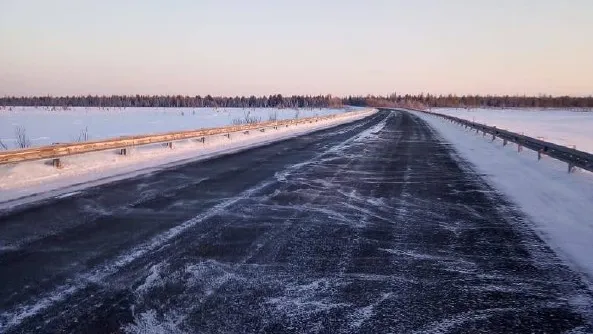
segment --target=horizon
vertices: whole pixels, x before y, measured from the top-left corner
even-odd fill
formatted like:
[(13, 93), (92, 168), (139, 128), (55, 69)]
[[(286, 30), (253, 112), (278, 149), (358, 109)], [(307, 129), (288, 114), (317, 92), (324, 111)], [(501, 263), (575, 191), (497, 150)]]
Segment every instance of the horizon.
[(332, 98), (345, 99), (350, 97), (355, 98), (362, 98), (375, 97), (379, 98), (388, 97), (394, 93), (399, 97), (409, 96), (413, 98), (421, 96), (444, 97), (452, 96), (455, 97), (488, 97), (501, 98), (505, 97), (518, 98), (531, 98), (539, 99), (552, 98), (554, 99), (566, 97), (580, 99), (586, 99), (593, 98), (593, 94), (585, 95), (560, 95), (542, 94), (534, 95), (484, 94), (456, 94), (452, 93), (434, 94), (429, 92), (425, 92), (416, 94), (394, 92), (382, 95), (374, 94), (356, 94), (340, 96), (331, 94), (279, 94), (281, 93), (238, 95), (225, 95), (201, 94), (144, 94), (140, 93), (128, 94), (91, 94), (69, 95), (8, 95), (0, 96), (0, 99), (19, 99), (42, 98), (81, 98), (90, 96), (93, 97), (110, 97), (114, 96), (121, 97), (132, 97), (136, 96), (149, 97), (171, 97), (180, 96), (184, 98), (190, 98), (199, 97), (204, 98), (208, 96), (215, 98), (236, 98), (234, 97), (247, 98), (253, 96), (258, 98), (275, 96), (280, 95), (284, 97), (300, 96), (309, 97), (323, 97), (328, 96)]
[(206, 96), (331, 95), (337, 97), (376, 95), (387, 95), (397, 92), (438, 95), (549, 96), (590, 97), (593, 93), (593, 65), (593, 46), (584, 42), (585, 31), (593, 31), (593, 2), (585, 0), (558, 1), (546, 0), (531, 5), (507, 0), (490, 3), (459, 0), (442, 3), (436, 0), (425, 0), (413, 3), (405, 1), (328, 1), (320, 4), (311, 0), (278, 2), (261, 0), (247, 4), (237, 0), (219, 1), (129, 1), (124, 3), (108, 0), (99, 3), (79, 1), (4, 0), (0, 2), (0, 40), (5, 50), (0, 55), (0, 97), (62, 96), (159, 95)]

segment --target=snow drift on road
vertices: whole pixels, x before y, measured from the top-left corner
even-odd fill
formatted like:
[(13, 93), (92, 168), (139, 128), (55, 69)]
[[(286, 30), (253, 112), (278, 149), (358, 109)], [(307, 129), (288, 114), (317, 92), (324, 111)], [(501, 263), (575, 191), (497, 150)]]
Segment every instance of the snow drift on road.
[[(477, 169), (493, 187), (501, 191), (522, 209), (534, 226), (539, 235), (563, 258), (567, 260), (574, 268), (585, 275), (589, 284), (593, 284), (593, 174), (585, 171), (568, 174), (566, 163), (547, 157), (538, 162), (536, 152), (525, 150), (519, 153), (515, 144), (504, 146), (497, 140), (491, 143), (491, 137), (486, 137), (437, 117), (417, 112), (413, 113), (423, 119), (431, 126), (447, 141), (453, 144), (460, 155)], [(505, 120), (509, 124), (513, 124), (511, 120)], [(562, 123), (558, 126), (562, 130)]]

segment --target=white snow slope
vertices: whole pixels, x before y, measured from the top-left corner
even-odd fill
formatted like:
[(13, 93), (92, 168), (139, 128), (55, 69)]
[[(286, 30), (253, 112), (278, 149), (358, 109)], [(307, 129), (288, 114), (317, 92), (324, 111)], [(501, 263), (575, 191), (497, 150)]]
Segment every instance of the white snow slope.
[(0, 209), (10, 207), (45, 198), (70, 195), (83, 188), (157, 170), (166, 167), (191, 161), (206, 159), (214, 156), (231, 153), (342, 124), (354, 121), (371, 115), (377, 110), (369, 109), (343, 113), (333, 119), (287, 127), (281, 127), (263, 132), (253, 131), (247, 133), (231, 133), (230, 138), (220, 135), (206, 137), (204, 143), (190, 140), (174, 142), (174, 149), (170, 149), (158, 144), (141, 146), (134, 149), (126, 156), (118, 155), (115, 150), (102, 151), (70, 156), (61, 159), (65, 167), (58, 169), (42, 160), (0, 166)]
[(59, 109), (54, 111), (47, 107), (8, 107), (0, 110), (0, 140), (10, 149), (16, 148), (15, 130), (18, 126), (24, 128), (33, 146), (49, 145), (57, 142), (61, 143), (77, 141), (83, 131), (87, 132), (90, 140), (104, 139), (128, 135), (138, 135), (162, 132), (190, 130), (231, 125), (234, 119), (244, 119), (246, 115), (259, 118), (263, 121), (268, 121), (270, 117), (275, 117), (279, 120), (295, 118), (297, 112), (300, 118), (342, 113), (354, 108), (322, 109), (298, 109), (252, 108), (114, 108), (77, 107), (66, 110)]
[(444, 140), (453, 144), (460, 156), (471, 163), (478, 172), (485, 174), (485, 179), (489, 184), (503, 193), (523, 211), (535, 230), (559, 256), (563, 258), (576, 270), (581, 273), (590, 286), (593, 286), (593, 174), (582, 170), (568, 175), (566, 163), (547, 157), (538, 162), (536, 153), (530, 150), (517, 151), (516, 145), (503, 146), (499, 139), (491, 143), (491, 137), (486, 137), (437, 117), (418, 112), (413, 113), (428, 122)]
[(442, 108), (435, 108), (430, 111), (442, 114), (449, 115), (519, 133), (569, 147), (575, 146), (579, 150), (593, 153), (593, 112), (564, 110), (560, 109), (468, 109)]

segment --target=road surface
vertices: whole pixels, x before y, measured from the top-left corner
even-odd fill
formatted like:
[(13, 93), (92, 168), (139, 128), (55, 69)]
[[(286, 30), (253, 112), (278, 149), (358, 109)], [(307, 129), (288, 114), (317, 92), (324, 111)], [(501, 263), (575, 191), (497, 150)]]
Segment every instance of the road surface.
[(382, 112), (364, 120), (209, 161), (197, 162), (94, 188), (0, 214), (0, 332), (155, 333), (300, 333), (483, 333), (574, 333), (591, 332), (591, 292), (530, 228), (530, 222), (464, 162), (422, 120), (403, 112)]

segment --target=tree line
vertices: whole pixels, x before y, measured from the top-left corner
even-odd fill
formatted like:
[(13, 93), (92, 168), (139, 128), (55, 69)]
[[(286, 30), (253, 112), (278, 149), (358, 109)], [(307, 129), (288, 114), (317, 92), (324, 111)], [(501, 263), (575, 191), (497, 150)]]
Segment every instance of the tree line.
[(542, 95), (540, 96), (511, 96), (507, 95), (501, 96), (488, 95), (484, 96), (480, 95), (433, 95), (429, 94), (409, 95), (399, 95), (394, 93), (388, 96), (351, 96), (343, 100), (344, 104), (359, 106), (386, 107), (403, 107), (419, 109), (436, 108), (448, 107), (449, 108), (570, 108), (593, 108), (593, 96), (583, 97)]
[(265, 108), (269, 107), (280, 108), (314, 108), (335, 107), (342, 106), (341, 98), (335, 98), (330, 95), (306, 96), (301, 95), (285, 96), (277, 94), (268, 96), (242, 96), (228, 97), (205, 95), (207, 96), (157, 95), (143, 95), (81, 96), (74, 96), (56, 97), (52, 96), (14, 97), (8, 97), (0, 98), (0, 106), (30, 106), (39, 107), (43, 106), (54, 107), (115, 107), (119, 108), (134, 107), (165, 107), (188, 108), (200, 108), (204, 107), (215, 108), (228, 108), (232, 107), (243, 108)]
[(280, 94), (265, 96), (240, 96), (230, 97), (216, 96), (148, 95), (74, 96), (56, 97), (52, 96), (24, 97), (6, 97), (0, 98), (0, 107), (20, 106), (53, 107), (115, 107), (119, 108), (134, 107), (156, 107), (199, 108), (203, 107), (218, 108), (228, 108), (232, 107), (245, 108), (315, 108), (338, 107), (343, 105), (381, 107), (403, 107), (421, 109), (440, 107), (465, 108), (487, 107), (500, 108), (517, 108), (521, 107), (540, 108), (593, 108), (593, 96), (583, 97), (541, 95), (537, 96), (452, 95), (441, 95), (423, 94), (415, 95), (394, 93), (387, 96), (368, 95), (364, 96), (350, 96), (343, 98), (334, 97), (330, 95), (320, 95), (316, 96), (300, 95), (284, 96)]

